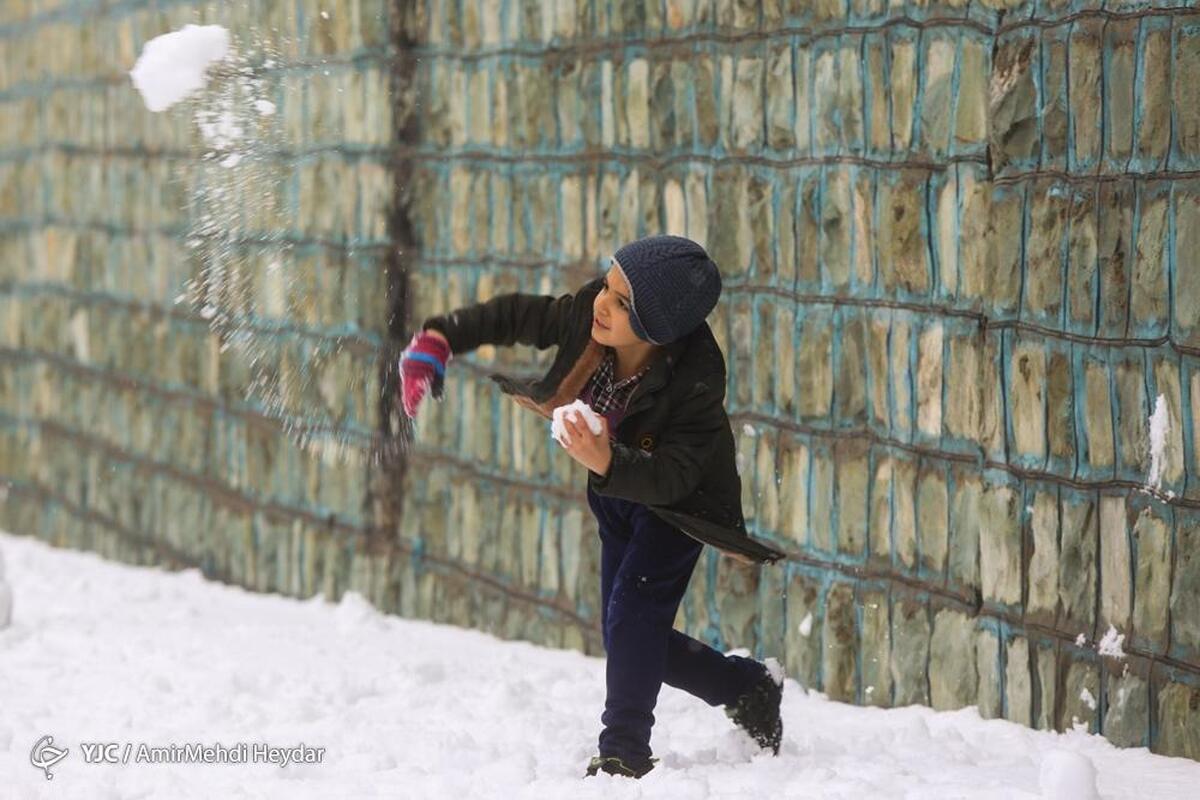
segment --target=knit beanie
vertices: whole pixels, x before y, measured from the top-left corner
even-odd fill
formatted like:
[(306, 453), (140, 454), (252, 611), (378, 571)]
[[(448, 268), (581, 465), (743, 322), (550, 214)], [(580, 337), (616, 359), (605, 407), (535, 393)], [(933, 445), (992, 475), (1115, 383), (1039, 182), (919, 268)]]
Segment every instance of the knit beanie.
[(671, 235), (654, 235), (627, 244), (617, 250), (613, 257), (629, 288), (631, 328), (640, 339), (661, 345), (685, 336), (702, 323), (715, 306), (721, 291), (721, 280), (718, 268), (699, 244), (687, 238)]

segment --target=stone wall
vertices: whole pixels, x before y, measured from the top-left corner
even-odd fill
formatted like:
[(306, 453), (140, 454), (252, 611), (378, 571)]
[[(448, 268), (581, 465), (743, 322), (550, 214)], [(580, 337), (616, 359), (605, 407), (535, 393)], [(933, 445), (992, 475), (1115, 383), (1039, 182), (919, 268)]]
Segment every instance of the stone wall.
[[(660, 3), (429, 3), (424, 9), (419, 76), (427, 104), (410, 213), (421, 248), (411, 265), (412, 320), (512, 290), (559, 293), (600, 272), (621, 242), (658, 231), (685, 234), (705, 244), (723, 271), (726, 292), (710, 320), (730, 363), (727, 406), (738, 437), (745, 510), (753, 532), (790, 552), (787, 566), (749, 570), (710, 552), (696, 572), (679, 623), (712, 644), (785, 656), (789, 674), (839, 700), (876, 705), (977, 706), (982, 714), (1060, 730), (1079, 724), (1120, 744), (1200, 757), (1200, 496), (1193, 428), (1200, 415), (1200, 288), (1185, 255), (1200, 223), (1200, 107), (1186, 78), (1200, 59), (1200, 15), (1189, 9), (1089, 4), (761, 3), (668, 1)], [(405, 495), (418, 512), (401, 531), (441, 558), (468, 563), (541, 598), (548, 611), (514, 628), (540, 641), (559, 641), (540, 627), (575, 612), (594, 620), (598, 593), (593, 522), (583, 501), (583, 470), (549, 443), (544, 423), (497, 393), (485, 375), (497, 367), (532, 372), (546, 363), (540, 353), (484, 348), (452, 365), (447, 401), (419, 422)], [(1153, 490), (1148, 422), (1161, 395), (1167, 425)], [(448, 616), (461, 624), (491, 624), (492, 611), (469, 602)], [(1124, 659), (1098, 652), (1110, 625), (1123, 637)]]
[[(712, 0), (357, 3), (319, 4), (10, 4), (0, 28), (0, 248), (0, 479), (9, 483), (0, 526), (143, 563), (201, 566), (209, 576), (300, 596), (357, 589), (385, 609), (598, 654), (598, 545), (579, 466), (551, 444), (544, 422), (500, 395), (487, 373), (540, 371), (552, 353), (484, 347), (453, 362), (443, 403), (429, 403), (411, 432), (392, 409), (393, 357), (418, 319), (512, 290), (558, 294), (599, 273), (620, 243), (653, 232), (683, 233), (705, 244), (723, 270), (726, 292), (710, 321), (726, 354), (747, 524), (791, 556), (785, 565), (752, 570), (708, 552), (697, 569), (678, 624), (709, 643), (783, 656), (791, 676), (842, 701), (885, 706), (925, 703), (1062, 730), (1076, 723), (1120, 743), (1200, 759), (1200, 494), (1194, 433), (1200, 414), (1200, 285), (1186, 257), (1200, 231), (1200, 104), (1188, 76), (1200, 65), (1200, 12), (1138, 3), (907, 4)], [(245, 399), (254, 374), (231, 332), (172, 300), (205, 266), (189, 249), (203, 174), (190, 118), (146, 113), (124, 76), (145, 39), (194, 19), (275, 30), (281, 53), (271, 69), (284, 133), (268, 161), (284, 179), (276, 216), (239, 223), (235, 264), (260, 301), (224, 311), (268, 346), (262, 363), (315, 366), (279, 406)], [(1161, 447), (1151, 449), (1147, 423), (1160, 397), (1167, 426)], [(1097, 652), (1110, 625), (1123, 637), (1123, 659)], [(189, 181), (173, 189), (169, 176), (179, 160)]]
[[(133, 562), (198, 567), (212, 578), (298, 595), (339, 592), (374, 524), (367, 445), (378, 432), (379, 365), (386, 341), (392, 124), (390, 6), (381, 0), (354, 0), (326, 20), (315, 3), (14, 2), (0, 9), (0, 489), (0, 527)], [(147, 40), (190, 22), (225, 25), (250, 57), (274, 110), (244, 163), (226, 167), (208, 158), (189, 102), (157, 114), (149, 112), (127, 75)], [(278, 392), (254, 392), (254, 378), (275, 379)], [(261, 370), (238, 344), (250, 335)], [(257, 30), (272, 44), (269, 59), (254, 39)], [(218, 261), (230, 287), (220, 290), (214, 272)]]

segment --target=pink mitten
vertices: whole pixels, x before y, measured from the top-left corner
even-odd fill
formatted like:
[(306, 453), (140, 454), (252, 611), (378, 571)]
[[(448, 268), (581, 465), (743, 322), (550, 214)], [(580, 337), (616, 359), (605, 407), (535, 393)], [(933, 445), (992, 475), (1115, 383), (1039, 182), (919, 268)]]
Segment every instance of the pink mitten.
[(407, 416), (411, 418), (415, 417), (417, 409), (427, 390), (432, 387), (434, 399), (441, 399), (444, 392), (444, 380), (445, 366), (453, 356), (447, 342), (435, 335), (423, 331), (415, 333), (409, 345), (403, 352), (400, 359), (401, 388), (403, 407)]

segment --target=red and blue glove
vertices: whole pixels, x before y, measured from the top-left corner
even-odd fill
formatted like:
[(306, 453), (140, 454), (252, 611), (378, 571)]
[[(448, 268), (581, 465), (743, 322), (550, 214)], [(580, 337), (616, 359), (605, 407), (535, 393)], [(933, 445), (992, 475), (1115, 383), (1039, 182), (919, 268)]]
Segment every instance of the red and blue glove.
[(453, 355), (447, 342), (435, 335), (422, 331), (414, 334), (409, 346), (401, 353), (400, 362), (401, 392), (404, 411), (409, 418), (415, 417), (418, 406), (428, 390), (432, 387), (433, 398), (440, 400), (443, 396), (445, 367)]

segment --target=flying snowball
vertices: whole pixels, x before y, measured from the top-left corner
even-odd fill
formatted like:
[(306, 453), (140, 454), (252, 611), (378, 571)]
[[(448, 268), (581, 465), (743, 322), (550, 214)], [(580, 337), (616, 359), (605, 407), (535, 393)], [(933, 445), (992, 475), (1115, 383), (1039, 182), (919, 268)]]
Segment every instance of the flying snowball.
[(230, 38), (228, 30), (220, 25), (199, 25), (187, 24), (180, 29), (156, 37), (146, 42), (138, 59), (130, 73), (134, 85), (141, 94), (147, 108), (154, 112), (162, 111), (204, 87), (206, 80), (206, 71), (211, 64), (225, 59), (228, 54)]
[(564, 447), (569, 446), (570, 440), (564, 419), (568, 417), (572, 421), (578, 423), (581, 418), (586, 423), (593, 434), (600, 434), (603, 429), (599, 416), (585, 403), (581, 400), (577, 400), (570, 404), (554, 408), (551, 426), (552, 436)]

